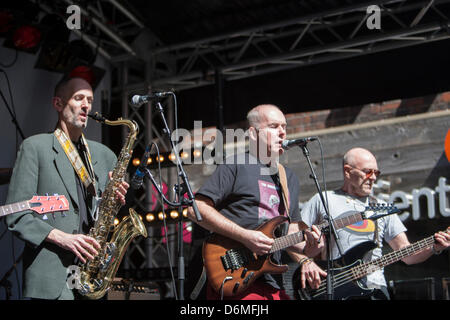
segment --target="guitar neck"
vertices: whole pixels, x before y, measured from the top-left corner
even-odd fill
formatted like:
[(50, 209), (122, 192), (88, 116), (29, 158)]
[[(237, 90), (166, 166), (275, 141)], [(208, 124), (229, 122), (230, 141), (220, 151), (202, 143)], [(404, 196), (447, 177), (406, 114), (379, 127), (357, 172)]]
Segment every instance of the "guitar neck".
[[(298, 232), (294, 233), (274, 239), (274, 243), (269, 253), (272, 253), (284, 249), (301, 242), (303, 239), (303, 230)], [(334, 219), (335, 228), (340, 229), (346, 226), (362, 221), (363, 217), (361, 213), (359, 212), (340, 218)], [(317, 226), (320, 230), (328, 226), (328, 221), (325, 221)]]
[(2, 206), (0, 206), (0, 217), (3, 216), (4, 216), (18, 212), (30, 209), (31, 207), (28, 200), (26, 201), (24, 201), (11, 204)]
[(373, 272), (386, 266), (396, 262), (404, 258), (415, 254), (427, 248), (432, 246), (435, 240), (433, 235), (422, 240), (412, 244), (400, 250), (394, 251), (379, 258), (369, 262), (363, 263), (351, 269), (353, 279), (355, 280), (363, 277)]

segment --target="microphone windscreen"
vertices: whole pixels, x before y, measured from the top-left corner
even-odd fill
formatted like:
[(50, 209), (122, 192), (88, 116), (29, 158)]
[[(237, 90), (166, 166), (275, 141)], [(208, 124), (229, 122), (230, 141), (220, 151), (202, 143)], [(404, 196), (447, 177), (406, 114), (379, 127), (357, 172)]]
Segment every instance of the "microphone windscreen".
[(134, 95), (131, 100), (132, 102), (132, 104), (137, 105), (140, 103), (140, 96), (138, 95)]

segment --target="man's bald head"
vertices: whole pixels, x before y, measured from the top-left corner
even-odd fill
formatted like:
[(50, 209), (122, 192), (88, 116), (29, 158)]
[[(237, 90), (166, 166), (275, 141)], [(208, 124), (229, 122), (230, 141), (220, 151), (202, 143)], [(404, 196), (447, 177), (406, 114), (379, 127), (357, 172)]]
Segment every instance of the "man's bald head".
[(262, 104), (253, 108), (248, 112), (247, 117), (248, 122), (250, 127), (255, 127), (253, 128), (259, 129), (265, 113), (272, 110), (276, 110), (282, 113), (280, 109), (276, 106), (271, 104)]
[(344, 155), (343, 162), (344, 185), (343, 185), (342, 189), (349, 194), (354, 196), (363, 197), (370, 195), (372, 191), (373, 185), (379, 174), (377, 162), (375, 157), (369, 150), (362, 148), (352, 148)]
[(343, 165), (349, 165), (353, 167), (359, 167), (359, 168), (363, 167), (365, 163), (374, 161), (376, 162), (375, 156), (369, 151), (367, 149), (361, 148), (357, 147), (359, 148), (353, 148), (351, 149), (344, 155), (343, 160)]

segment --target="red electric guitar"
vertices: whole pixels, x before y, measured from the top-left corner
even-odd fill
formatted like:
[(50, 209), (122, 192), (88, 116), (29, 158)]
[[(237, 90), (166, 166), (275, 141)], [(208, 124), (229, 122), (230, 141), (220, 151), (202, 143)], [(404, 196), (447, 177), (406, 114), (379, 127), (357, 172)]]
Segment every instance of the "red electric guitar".
[(42, 214), (69, 210), (69, 205), (68, 201), (65, 196), (61, 195), (57, 195), (53, 196), (34, 196), (32, 199), (20, 202), (18, 202), (2, 206), (0, 206), (0, 217), (19, 212), (28, 210), (32, 210), (39, 214)]

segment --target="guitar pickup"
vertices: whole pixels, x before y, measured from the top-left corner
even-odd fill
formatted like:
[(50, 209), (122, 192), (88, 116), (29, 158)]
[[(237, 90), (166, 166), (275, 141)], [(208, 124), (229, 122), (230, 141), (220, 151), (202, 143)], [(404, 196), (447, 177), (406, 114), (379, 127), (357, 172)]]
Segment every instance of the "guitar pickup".
[(224, 268), (225, 270), (226, 271), (232, 268), (231, 260), (229, 256), (227, 255), (225, 255), (220, 257)]
[(245, 265), (249, 262), (248, 258), (245, 253), (246, 252), (241, 252), (241, 250), (239, 250), (229, 249), (224, 256), (221, 256), (222, 263), (226, 271), (228, 269), (235, 270), (239, 269)]

